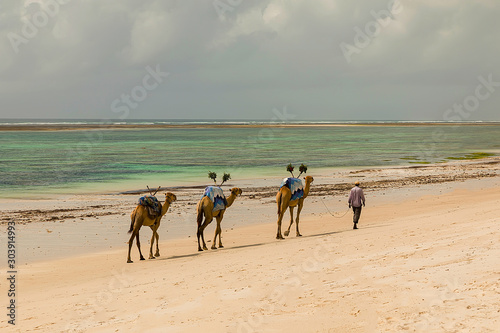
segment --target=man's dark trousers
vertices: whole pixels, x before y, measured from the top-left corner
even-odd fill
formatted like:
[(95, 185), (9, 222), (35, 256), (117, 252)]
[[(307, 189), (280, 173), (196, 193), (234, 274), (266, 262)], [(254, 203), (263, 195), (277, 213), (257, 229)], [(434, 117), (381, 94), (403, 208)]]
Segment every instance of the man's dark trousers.
[(353, 208), (354, 215), (353, 216), (353, 220), (354, 224), (357, 224), (359, 220), (362, 208), (362, 206), (358, 207), (354, 207), (353, 205), (352, 209)]

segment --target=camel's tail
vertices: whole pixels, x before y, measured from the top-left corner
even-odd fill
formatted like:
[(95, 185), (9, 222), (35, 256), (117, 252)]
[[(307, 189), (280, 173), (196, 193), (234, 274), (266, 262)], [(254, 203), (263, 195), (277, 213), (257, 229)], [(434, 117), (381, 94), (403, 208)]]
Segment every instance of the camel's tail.
[(133, 230), (135, 219), (136, 214), (136, 210), (135, 209), (131, 215), (131, 223), (130, 228), (128, 232), (129, 233), (131, 233)]
[(201, 203), (200, 203), (197, 208), (197, 223), (199, 227), (202, 224), (204, 212), (203, 213), (203, 208)]
[(277, 211), (278, 217), (281, 213), (281, 207), (282, 195), (280, 191), (277, 196), (277, 204), (278, 208)]

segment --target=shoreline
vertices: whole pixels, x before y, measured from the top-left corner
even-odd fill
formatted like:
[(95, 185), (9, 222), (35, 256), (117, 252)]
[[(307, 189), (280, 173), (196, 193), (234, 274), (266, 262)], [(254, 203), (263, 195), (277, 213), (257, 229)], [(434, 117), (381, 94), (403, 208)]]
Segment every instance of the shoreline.
[(324, 127), (411, 127), (440, 126), (500, 126), (500, 122), (493, 122), (392, 122), (376, 123), (372, 122), (340, 123), (320, 123), (283, 123), (279, 122), (273, 123), (247, 124), (109, 124), (105, 123), (99, 124), (37, 124), (0, 124), (0, 131), (74, 131), (97, 130), (123, 130), (146, 129), (202, 129), (241, 128), (267, 128)]
[[(468, 158), (464, 157), (456, 158), (447, 158), (440, 162), (433, 163), (414, 161), (407, 163), (406, 159), (400, 164), (386, 165), (356, 166), (348, 167), (344, 166), (332, 167), (323, 167), (315, 168), (316, 173), (309, 174), (321, 177), (325, 177), (326, 175), (348, 173), (353, 176), (360, 173), (360, 177), (366, 177), (361, 173), (385, 170), (424, 170), (435, 169), (457, 168), (461, 165), (468, 165), (481, 164), (484, 166), (500, 164), (500, 156), (496, 150), (494, 155), (476, 158)], [(71, 191), (68, 186), (63, 188), (34, 191), (19, 195), (0, 196), (0, 201), (9, 199), (24, 200), (34, 200), (81, 195), (92, 196), (90, 195), (100, 196), (131, 195), (148, 194), (148, 189), (139, 187), (138, 183), (147, 183), (150, 181), (137, 178), (133, 179), (126, 179), (115, 182), (103, 183), (96, 188), (91, 188), (87, 189), (80, 184), (74, 184)], [(261, 175), (252, 174), (251, 177), (245, 174), (237, 180), (231, 180), (232, 183), (226, 183), (223, 187), (228, 188), (235, 186), (243, 186), (267, 191), (270, 188), (274, 188), (279, 185), (267, 186), (266, 183), (273, 180), (279, 180), (290, 175), (287, 174), (279, 175), (277, 171)], [(184, 182), (171, 183), (166, 186), (162, 186), (161, 191), (175, 191), (196, 190), (203, 189), (207, 186), (212, 185), (211, 183), (204, 181), (205, 175), (196, 180), (194, 179)], [(135, 183), (136, 187), (131, 187), (124, 183)], [(422, 181), (417, 178), (412, 181)], [(444, 180), (436, 180), (440, 183)]]
[[(15, 221), (22, 235), (19, 246), (23, 247), (24, 257), (23, 262), (27, 263), (43, 261), (49, 259), (93, 253), (108, 249), (116, 250), (125, 248), (128, 237), (127, 232), (130, 222), (129, 214), (134, 208), (138, 198), (143, 192), (134, 190), (132, 194), (71, 195), (54, 199), (26, 200), (0, 199), (0, 209), (3, 215), (0, 224), (4, 226), (10, 221)], [(375, 168), (352, 170), (332, 170), (316, 177), (301, 217), (308, 219), (318, 215), (327, 217), (327, 209), (332, 211), (337, 215), (341, 215), (346, 209), (347, 196), (354, 180), (360, 180), (370, 205), (377, 205), (389, 202), (396, 202), (435, 192), (448, 192), (458, 188), (482, 186), (500, 186), (500, 156), (486, 159), (467, 161), (456, 161), (444, 164), (401, 167)], [(245, 179), (223, 187), (227, 191), (230, 186), (237, 186), (243, 189), (243, 194), (227, 212), (223, 224), (224, 234), (228, 231), (264, 223), (268, 228), (276, 224), (275, 197), (281, 177), (264, 179)], [(163, 219), (160, 231), (160, 242), (178, 240), (190, 238), (195, 240), (196, 216), (196, 204), (201, 195), (203, 186), (189, 186), (173, 191), (178, 199)], [(149, 228), (144, 228), (141, 232), (144, 250), (149, 239)], [(211, 223), (207, 229), (206, 240), (210, 239), (215, 223)], [(163, 189), (157, 196), (160, 201), (164, 201), (164, 193), (170, 189)], [(283, 225), (287, 225), (286, 217)], [(343, 219), (349, 219), (349, 214)], [(274, 186), (265, 185), (270, 183)]]
[[(399, 188), (410, 185), (415, 186), (430, 184), (449, 183), (473, 179), (498, 177), (500, 173), (500, 156), (472, 160), (454, 161), (443, 163), (403, 166), (393, 166), (360, 168), (324, 168), (320, 174), (312, 175), (317, 178), (311, 189), (310, 196), (341, 195), (349, 191), (352, 187), (353, 181), (349, 182), (349, 178), (361, 180), (366, 191), (378, 191), (390, 188)], [(26, 218), (31, 219), (36, 216), (42, 217), (37, 222), (44, 222), (56, 220), (61, 221), (68, 219), (85, 217), (90, 208), (107, 208), (111, 210), (95, 216), (118, 215), (122, 208), (114, 209), (112, 204), (92, 205), (87, 207), (69, 208), (58, 208), (47, 210), (36, 209), (14, 210), (5, 210), (1, 203), (11, 201), (6, 198), (0, 198), (0, 207), (4, 215), (0, 221), (0, 225), (4, 224), (11, 219), (16, 219), (22, 223)], [(283, 177), (252, 178), (226, 183), (222, 189), (227, 190), (232, 187), (240, 187), (244, 191), (243, 197), (250, 199), (257, 199), (274, 198), (280, 182)], [(56, 196), (67, 198), (72, 197), (107, 197), (111, 199), (115, 197), (127, 198), (133, 196), (141, 196), (149, 193), (148, 189), (131, 189), (123, 191), (110, 191), (105, 193), (61, 194)], [(162, 188), (157, 195), (167, 192), (179, 193), (189, 198), (202, 190), (210, 184), (193, 184), (191, 185), (167, 186)], [(64, 216), (65, 213), (82, 211), (84, 215), (74, 216)], [(16, 199), (27, 202), (35, 202), (40, 200), (32, 198)], [(274, 181), (273, 186), (263, 184)], [(371, 178), (371, 180), (364, 180), (364, 178)], [(324, 180), (321, 184), (317, 180)], [(41, 200), (50, 201), (46, 198)]]
[[(128, 330), (132, 326), (155, 332), (166, 326), (177, 332), (197, 332), (202, 322), (206, 331), (228, 332), (285, 330), (290, 331), (339, 332), (450, 330), (475, 332), (494, 331), (498, 324), (498, 289), (500, 285), (495, 267), (500, 250), (498, 239), (498, 217), (500, 186), (497, 179), (495, 184), (487, 180), (478, 181), (477, 188), (468, 183), (454, 182), (466, 187), (453, 189), (434, 183), (415, 196), (406, 196), (406, 191), (415, 194), (415, 185), (396, 189), (397, 207), (393, 201), (376, 204), (372, 193), (361, 218), (359, 230), (353, 231), (350, 216), (337, 220), (318, 210), (313, 198), (308, 199), (301, 224), (302, 237), (289, 236), (285, 241), (274, 240), (275, 223), (258, 224), (231, 229), (225, 224), (223, 236), (225, 249), (196, 252), (196, 238), (160, 241), (161, 257), (154, 260), (139, 261), (136, 247), (132, 254), (133, 264), (126, 264), (126, 244), (119, 248), (54, 260), (29, 263), (20, 267), (18, 304), (22, 307), (15, 332), (40, 331), (44, 332), (65, 331), (75, 332)], [(235, 208), (228, 212), (223, 223), (246, 211)], [(0, 329), (8, 328), (6, 322), (1, 322)], [(211, 229), (206, 235), (207, 241), (213, 234)]]
[[(76, 258), (85, 258), (90, 256), (109, 255), (123, 255), (127, 248), (127, 240), (131, 236), (125, 232), (130, 222), (127, 214), (120, 214), (93, 212), (88, 215), (88, 207), (83, 209), (71, 209), (67, 211), (80, 211), (85, 212), (82, 216), (82, 224), (88, 227), (99, 227), (103, 223), (94, 219), (106, 218), (115, 225), (111, 227), (121, 227), (119, 240), (108, 248), (108, 243), (101, 243), (89, 250), (81, 250), (66, 254), (55, 254), (62, 250), (69, 250), (70, 245), (54, 248), (54, 252), (19, 262), (22, 266), (29, 265), (40, 265), (69, 260)], [(399, 197), (402, 188), (391, 189), (397, 193), (386, 192), (381, 194), (380, 189), (365, 189), (365, 195), (371, 202), (367, 209), (372, 209), (372, 205), (376, 206), (389, 207), (391, 201), (398, 205), (410, 202), (417, 202), (428, 196), (446, 196), (458, 191), (464, 191), (463, 183), (457, 182), (443, 190), (439, 190), (435, 194), (431, 194), (428, 187), (417, 192), (415, 187), (408, 190), (411, 192)], [(349, 224), (352, 218), (351, 209), (345, 210), (347, 199), (347, 195), (340, 200), (342, 208), (337, 208), (331, 209), (325, 205), (325, 198), (330, 205), (333, 200), (328, 200), (327, 196), (318, 196), (305, 204), (311, 209), (302, 211), (301, 221), (308, 221), (320, 218), (336, 223)], [(263, 229), (271, 231), (266, 235), (267, 239), (266, 243), (273, 243), (276, 226), (276, 219), (274, 212), (274, 201), (267, 201), (268, 206), (273, 208), (264, 214), (271, 218), (264, 222), (260, 221), (242, 224), (234, 223), (227, 225), (227, 220), (222, 226), (226, 245), (229, 232), (246, 233), (246, 230)], [(30, 241), (36, 241), (37, 236), (26, 231), (30, 228), (34, 229), (40, 226), (39, 234), (52, 233), (60, 228), (60, 224), (65, 223), (64, 230), (69, 231), (74, 225), (68, 220), (76, 216), (64, 216), (61, 220), (50, 219), (29, 224), (16, 222), (16, 227), (21, 228)], [(186, 248), (188, 253), (180, 255), (185, 256), (197, 253), (195, 247), (196, 240), (195, 231), (185, 234), (177, 234), (169, 236), (164, 234), (160, 238), (160, 249), (169, 249), (172, 244), (192, 242), (192, 246)], [(161, 234), (167, 229), (172, 229), (178, 222), (170, 210), (162, 220)], [(150, 229), (143, 227), (140, 235), (142, 252), (146, 256), (149, 246)], [(489, 190), (500, 191), (500, 178), (494, 184), (478, 183), (473, 185), (473, 189), (468, 191), (473, 192), (477, 191), (477, 187), (481, 187), (481, 190)], [(215, 222), (210, 224), (205, 231), (206, 245), (210, 246), (215, 228)], [(283, 220), (282, 230), (287, 230), (289, 213), (287, 212)], [(195, 214), (187, 222), (195, 229)], [(120, 215), (126, 218), (121, 220), (118, 226), (115, 220)], [(8, 270), (6, 264), (0, 263), (0, 269)], [(77, 237), (78, 233), (68, 234), (71, 238)], [(8, 225), (4, 221), (0, 221), (0, 227)], [(181, 225), (186, 223), (186, 217), (182, 217)], [(301, 230), (309, 227), (302, 222)], [(137, 251), (135, 242), (131, 252)], [(285, 239), (294, 238), (292, 229), (290, 236)], [(176, 256), (167, 255), (167, 257), (175, 260)], [(88, 240), (99, 243), (97, 238)], [(91, 220), (95, 220), (91, 225), (87, 225)], [(104, 236), (111, 236), (105, 233), (98, 236)], [(130, 211), (134, 208), (135, 204), (130, 206)], [(61, 209), (57, 212), (64, 212), (66, 209)], [(439, 185), (429, 184), (434, 188)], [(235, 240), (230, 241), (235, 246)], [(70, 246), (77, 246), (77, 242)], [(233, 215), (228, 219), (234, 219)], [(79, 231), (84, 230), (79, 227)], [(139, 261), (136, 257), (134, 261)], [(346, 231), (351, 230), (347, 227)], [(46, 211), (50, 213), (54, 211)]]

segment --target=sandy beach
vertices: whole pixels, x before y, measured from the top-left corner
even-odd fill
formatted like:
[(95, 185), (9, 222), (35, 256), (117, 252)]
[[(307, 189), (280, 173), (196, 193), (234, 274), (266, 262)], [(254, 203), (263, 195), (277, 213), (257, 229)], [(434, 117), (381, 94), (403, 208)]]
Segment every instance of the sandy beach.
[[(140, 262), (135, 244), (132, 253), (133, 264), (126, 264), (129, 216), (141, 191), (130, 194), (74, 195), (51, 200), (1, 200), (2, 228), (6, 229), (8, 221), (16, 221), (18, 256), (16, 290), (16, 326), (8, 325), (6, 315), (0, 323), (0, 331), (20, 332), (220, 332), (499, 332), (500, 320), (500, 228), (500, 157), (473, 161), (461, 161), (435, 165), (324, 171), (316, 176), (302, 213), (300, 226), (303, 237), (296, 237), (294, 232), (284, 241), (276, 241), (276, 213), (274, 197), (279, 179), (251, 179), (235, 181), (228, 185), (241, 187), (244, 193), (225, 214), (222, 235), (225, 248), (198, 252), (195, 231), (195, 205), (200, 196), (200, 188), (172, 188), (179, 199), (164, 218), (160, 230), (160, 258)], [(367, 199), (367, 206), (362, 213), (359, 230), (352, 230), (352, 213), (346, 213), (347, 193), (355, 180), (361, 180)], [(143, 253), (147, 253), (150, 228), (143, 228), (141, 235)], [(215, 227), (213, 222), (205, 232), (206, 240), (212, 239)], [(7, 293), (2, 282), (1, 304), (8, 304)], [(5, 259), (0, 266), (6, 275)]]

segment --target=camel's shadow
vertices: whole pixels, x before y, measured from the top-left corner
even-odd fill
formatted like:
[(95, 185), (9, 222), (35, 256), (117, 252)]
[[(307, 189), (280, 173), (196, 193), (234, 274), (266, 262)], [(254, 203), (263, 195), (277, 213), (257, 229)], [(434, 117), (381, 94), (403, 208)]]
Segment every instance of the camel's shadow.
[[(248, 244), (235, 246), (225, 247), (221, 249), (213, 250), (208, 250), (187, 254), (170, 256), (159, 258), (153, 259), (156, 261), (161, 261), (186, 258), (195, 257), (205, 254), (223, 251), (229, 251), (239, 249), (252, 248), (266, 245), (274, 243), (284, 243), (287, 241), (281, 241), (273, 240), (275, 241), (264, 242), (252, 244)], [(300, 236), (302, 237), (293, 237), (287, 238), (288, 242), (295, 240), (319, 237), (340, 234), (341, 234), (353, 231), (350, 229), (345, 230), (335, 231)], [(369, 229), (380, 228), (389, 224), (382, 224), (380, 225), (375, 225), (363, 227), (363, 229)]]

